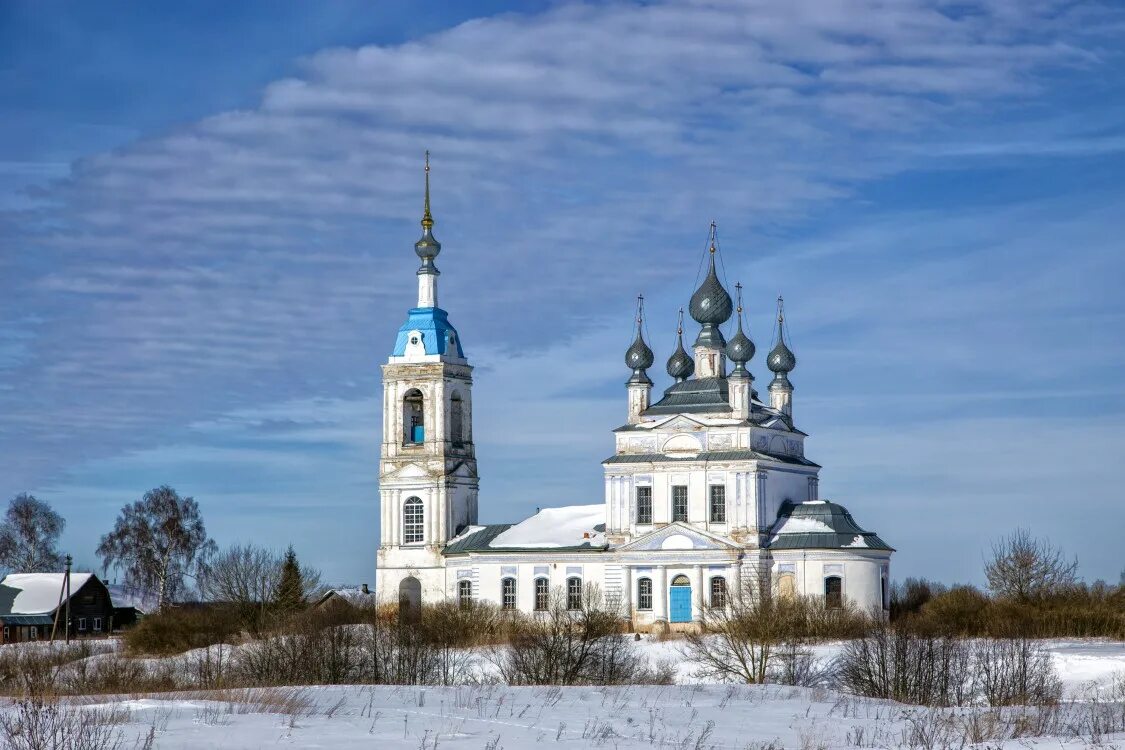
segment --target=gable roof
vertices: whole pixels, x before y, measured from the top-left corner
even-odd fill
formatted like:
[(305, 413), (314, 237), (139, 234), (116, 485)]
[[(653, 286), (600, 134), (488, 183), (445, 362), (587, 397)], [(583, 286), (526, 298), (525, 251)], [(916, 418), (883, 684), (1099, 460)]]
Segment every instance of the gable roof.
[[(59, 605), (65, 574), (61, 573), (21, 573), (7, 575), (0, 583), (0, 615), (40, 615), (53, 613)], [(92, 573), (72, 573), (70, 577), (71, 598), (92, 579), (97, 580)]]
[(615, 548), (620, 552), (627, 551), (683, 550), (688, 549), (697, 550), (712, 549), (716, 550), (741, 549), (740, 546), (716, 534), (679, 522), (673, 522), (640, 536), (628, 543)]
[(895, 551), (876, 534), (862, 529), (843, 506), (823, 500), (783, 504), (777, 521), (771, 530), (767, 547), (772, 550), (801, 549), (868, 549), (886, 551)]

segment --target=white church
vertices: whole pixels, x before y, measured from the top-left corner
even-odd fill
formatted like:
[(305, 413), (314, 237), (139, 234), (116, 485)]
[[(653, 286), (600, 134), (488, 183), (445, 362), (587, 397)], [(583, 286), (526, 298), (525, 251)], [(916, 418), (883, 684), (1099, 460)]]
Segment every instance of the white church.
[(638, 305), (636, 338), (625, 354), (627, 417), (613, 432), (614, 453), (603, 461), (605, 499), (595, 504), (543, 509), (515, 524), (478, 524), (479, 476), (473, 441), (472, 372), (461, 338), (438, 301), (436, 259), (442, 247), (433, 234), (427, 157), (422, 237), (414, 244), (419, 259), (417, 305), (410, 309), (384, 370), (383, 435), (380, 471), (381, 537), (377, 561), (377, 597), (406, 607), (443, 600), (482, 601), (527, 612), (546, 609), (557, 594), (577, 609), (587, 583), (618, 602), (637, 631), (697, 628), (707, 608), (720, 607), (749, 581), (779, 593), (823, 597), (830, 607), (848, 600), (864, 610), (888, 607), (890, 545), (859, 526), (843, 506), (819, 498), (819, 466), (804, 455), (805, 434), (794, 425), (792, 372), (797, 359), (788, 346), (782, 306), (778, 300), (777, 342), (765, 360), (773, 376), (763, 401), (747, 368), (756, 350), (743, 328), (740, 286), (737, 310), (717, 274), (713, 233), (706, 278), (690, 299), (689, 315), (700, 327), (689, 352), (684, 346), (682, 322), (677, 348), (666, 363), (672, 383), (655, 402), (650, 376), (655, 356), (643, 337), (643, 306)]

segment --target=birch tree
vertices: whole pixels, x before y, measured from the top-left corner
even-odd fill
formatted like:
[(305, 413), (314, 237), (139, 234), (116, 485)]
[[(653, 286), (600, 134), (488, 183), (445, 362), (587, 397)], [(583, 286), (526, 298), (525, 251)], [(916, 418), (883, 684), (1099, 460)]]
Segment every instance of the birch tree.
[(0, 528), (0, 566), (14, 572), (46, 572), (60, 570), (63, 564), (62, 556), (57, 549), (58, 538), (65, 526), (65, 520), (46, 503), (26, 493), (18, 494), (10, 503)]
[(198, 505), (193, 498), (181, 498), (173, 488), (165, 485), (147, 492), (142, 499), (123, 507), (112, 532), (102, 537), (97, 552), (105, 567), (118, 566), (124, 570), (127, 586), (155, 595), (158, 608), (162, 608), (183, 589), (185, 577), (196, 577), (207, 558), (215, 549), (215, 543), (208, 538)]

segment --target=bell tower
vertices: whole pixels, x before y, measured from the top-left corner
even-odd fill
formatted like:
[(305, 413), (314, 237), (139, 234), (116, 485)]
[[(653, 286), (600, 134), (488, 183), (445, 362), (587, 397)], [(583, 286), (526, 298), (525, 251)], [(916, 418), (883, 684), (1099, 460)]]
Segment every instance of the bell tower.
[(437, 279), (440, 274), (434, 262), (442, 247), (432, 233), (434, 222), (430, 211), (429, 156), (426, 152), (425, 197), (421, 237), (414, 245), (419, 258), (417, 306), (410, 309), (387, 362), (383, 367), (383, 434), (380, 468), (380, 544), (377, 559), (377, 591), (380, 601), (416, 603), (444, 598), (445, 581), (441, 552), (446, 543), (465, 527), (477, 523), (478, 478), (472, 431), (472, 369), (465, 357), (459, 335), (449, 320), (448, 313), (438, 306)]

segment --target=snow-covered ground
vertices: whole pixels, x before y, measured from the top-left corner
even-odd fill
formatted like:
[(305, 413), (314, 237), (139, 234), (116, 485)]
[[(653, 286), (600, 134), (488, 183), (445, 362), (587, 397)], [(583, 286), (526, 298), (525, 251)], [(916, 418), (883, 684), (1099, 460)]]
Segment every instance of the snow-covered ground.
[[(519, 688), (495, 685), (456, 687), (327, 686), (130, 697), (108, 702), (89, 701), (78, 710), (111, 712), (127, 746), (154, 730), (156, 748), (420, 748), (528, 748), (533, 746), (631, 748), (650, 747), (826, 750), (830, 748), (961, 747), (967, 734), (989, 748), (1125, 747), (1125, 733), (1099, 736), (1088, 730), (1090, 704), (1083, 700), (1063, 707), (1052, 720), (1049, 735), (1026, 737), (1031, 722), (1014, 720), (1013, 713), (1023, 709), (953, 709), (941, 711), (855, 697), (828, 690), (784, 687), (681, 684), (674, 686)], [(1068, 696), (1079, 698), (1125, 675), (1125, 643), (1095, 640), (1049, 642)], [(693, 669), (680, 652), (681, 642), (642, 640), (641, 647), (651, 659), (675, 660), (681, 681), (691, 682)], [(843, 644), (825, 644), (816, 653), (825, 660), (838, 653)]]

